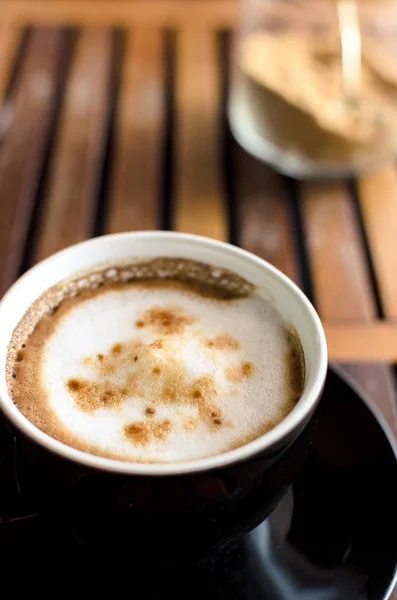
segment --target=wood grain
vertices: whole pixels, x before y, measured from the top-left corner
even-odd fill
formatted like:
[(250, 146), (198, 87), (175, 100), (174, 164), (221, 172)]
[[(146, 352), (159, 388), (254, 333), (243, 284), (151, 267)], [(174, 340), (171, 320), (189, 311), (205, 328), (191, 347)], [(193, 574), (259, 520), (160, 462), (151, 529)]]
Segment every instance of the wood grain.
[(397, 318), (397, 235), (396, 231), (397, 223), (397, 174), (394, 165), (389, 164), (359, 179), (359, 196), (365, 227), (369, 242), (384, 310), (387, 317)]
[(49, 186), (40, 212), (41, 216), (32, 261), (36, 262), (60, 249), (89, 237), (91, 233), (103, 160), (107, 111), (109, 96), (108, 91), (111, 65), (112, 37), (110, 31), (86, 29), (78, 38), (69, 73), (49, 178)]
[(108, 232), (157, 228), (159, 224), (162, 172), (163, 133), (165, 126), (164, 35), (159, 29), (138, 28), (133, 31), (129, 31), (126, 37), (120, 90), (115, 131), (115, 142), (112, 155), (113, 170), (109, 198), (108, 220), (106, 228)]
[[(4, 93), (6, 89), (13, 66), (18, 47), (21, 40), (21, 29), (12, 24), (3, 21), (0, 26), (0, 58), (1, 56), (0, 65), (0, 102), (2, 101)], [(0, 134), (2, 133), (1, 120), (0, 121)]]
[(82, 2), (71, 2), (67, 0), (48, 1), (44, 0), (1, 0), (2, 15), (24, 24), (30, 23), (71, 25), (100, 26), (152, 25), (164, 27), (195, 25), (204, 25), (215, 28), (232, 26), (236, 20), (238, 7), (234, 0), (221, 0), (206, 2), (204, 11), (201, 0), (192, 0), (187, 3), (176, 0), (155, 0), (148, 2), (141, 0), (115, 0), (99, 3), (95, 0), (86, 0)]
[(227, 225), (220, 171), (220, 134), (219, 125), (220, 99), (220, 76), (216, 53), (215, 37), (209, 30), (198, 28), (186, 28), (178, 34), (175, 100), (176, 107), (175, 142), (175, 220), (174, 225), (176, 230), (205, 235), (222, 240), (227, 239)]
[(345, 184), (338, 182), (332, 183), (307, 183), (302, 186), (302, 211), (317, 306), (320, 314), (324, 319), (332, 319), (336, 321), (367, 321), (375, 317), (375, 304), (370, 283), (365, 257), (349, 192)]
[(282, 177), (244, 151), (233, 141), (233, 164), (228, 166), (228, 172), (233, 181), (236, 197), (236, 216), (239, 244), (244, 248), (273, 264), (296, 282), (300, 282), (294, 247), (292, 225), (289, 214), (288, 203), (283, 184)]
[(323, 323), (327, 338), (329, 354), (330, 360), (339, 361), (374, 361), (394, 363), (397, 362), (397, 325), (382, 321), (377, 321), (368, 323), (337, 323), (330, 321), (324, 321)]
[[(376, 306), (357, 220), (349, 190), (343, 182), (323, 183), (310, 182), (302, 185), (302, 201), (305, 236), (309, 253), (314, 290), (318, 310), (321, 318), (334, 323), (371, 323), (376, 317)], [(342, 364), (343, 369), (351, 374), (381, 411), (393, 429), (397, 433), (397, 423), (395, 410), (396, 400), (391, 367), (380, 364), (370, 363), (364, 364)], [(336, 359), (341, 359), (340, 350), (335, 348), (332, 339), (328, 339), (331, 359), (336, 351)], [(370, 336), (367, 341), (365, 351), (374, 344)], [(377, 353), (374, 359), (379, 359)]]
[(0, 154), (0, 297), (18, 275), (24, 253), (25, 243), (36, 193), (43, 164), (45, 146), (48, 138), (50, 119), (54, 105), (54, 96), (58, 62), (60, 54), (62, 37), (58, 30), (37, 30), (29, 37), (26, 48), (25, 59), (14, 86), (10, 99), (10, 124), (2, 144)]

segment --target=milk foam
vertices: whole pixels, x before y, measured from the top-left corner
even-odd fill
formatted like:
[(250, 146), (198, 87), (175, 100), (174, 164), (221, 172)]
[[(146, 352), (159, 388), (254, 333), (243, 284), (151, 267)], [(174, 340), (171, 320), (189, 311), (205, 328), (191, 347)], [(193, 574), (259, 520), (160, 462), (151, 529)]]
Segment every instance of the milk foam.
[[(51, 409), (65, 429), (72, 433), (78, 447), (129, 461), (175, 462), (215, 455), (253, 439), (283, 419), (291, 408), (291, 381), (287, 357), (290, 344), (285, 328), (276, 310), (257, 294), (231, 301), (224, 301), (177, 289), (127, 285), (114, 289), (104, 289), (98, 294), (75, 304), (61, 317), (45, 344), (41, 361), (41, 384)], [(84, 406), (85, 389), (77, 393), (71, 383), (84, 381), (100, 387), (105, 383), (123, 390), (121, 400), (100, 406)], [(174, 312), (183, 323), (172, 331), (164, 330), (164, 322), (144, 322), (150, 308)], [(163, 372), (173, 380), (175, 371), (175, 398), (161, 398)], [(206, 377), (212, 381), (211, 387), (201, 387), (200, 397), (190, 396), (184, 400), (183, 393), (193, 390), (196, 381), (206, 381)], [(200, 409), (200, 400), (207, 401), (206, 394), (211, 397), (209, 418)], [(139, 349), (139, 361), (131, 351), (131, 345)], [(141, 436), (141, 425), (148, 428), (148, 435)], [(157, 366), (159, 373), (154, 373), (153, 364)], [(219, 424), (213, 423), (220, 415)], [(133, 380), (134, 385), (124, 384)]]

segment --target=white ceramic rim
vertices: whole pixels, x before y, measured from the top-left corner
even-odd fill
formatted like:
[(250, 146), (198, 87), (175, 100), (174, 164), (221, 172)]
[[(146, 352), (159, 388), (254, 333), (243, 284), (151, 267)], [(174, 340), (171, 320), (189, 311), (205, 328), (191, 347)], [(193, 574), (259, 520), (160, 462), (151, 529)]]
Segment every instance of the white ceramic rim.
[(312, 323), (318, 348), (317, 370), (313, 381), (293, 410), (277, 425), (270, 431), (245, 445), (218, 455), (190, 461), (171, 463), (137, 463), (111, 459), (83, 452), (56, 440), (33, 425), (18, 409), (13, 402), (8, 392), (4, 373), (0, 374), (0, 407), (12, 423), (24, 434), (48, 450), (66, 459), (94, 468), (117, 473), (141, 475), (174, 475), (187, 474), (224, 467), (244, 460), (275, 445), (294, 430), (299, 428), (309, 418), (321, 395), (326, 376), (328, 363), (326, 339), (321, 322), (313, 306), (301, 290), (285, 275), (266, 261), (236, 246), (201, 236), (182, 233), (158, 231), (145, 231), (141, 232), (128, 232), (103, 236), (85, 241), (60, 251), (34, 266), (15, 282), (0, 303), (0, 321), (6, 317), (4, 309), (8, 296), (29, 278), (72, 248), (91, 246), (104, 238), (117, 240), (122, 237), (169, 239), (174, 238), (200, 245), (228, 255), (236, 255), (264, 270), (285, 286), (305, 310)]

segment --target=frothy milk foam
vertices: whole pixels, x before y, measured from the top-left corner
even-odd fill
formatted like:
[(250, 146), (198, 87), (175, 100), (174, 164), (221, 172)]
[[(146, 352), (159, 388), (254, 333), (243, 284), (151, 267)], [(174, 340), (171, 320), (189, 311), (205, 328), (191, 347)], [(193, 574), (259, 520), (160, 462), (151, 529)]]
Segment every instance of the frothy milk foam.
[(9, 386), (14, 401), (22, 412), (41, 429), (68, 444), (88, 452), (125, 460), (151, 462), (177, 462), (215, 455), (248, 442), (267, 431), (283, 419), (294, 406), (301, 392), (303, 379), (303, 360), (298, 342), (285, 326), (275, 308), (253, 291), (225, 299), (209, 292), (213, 288), (207, 286), (204, 293), (186, 282), (154, 280), (145, 282), (113, 283), (86, 289), (61, 301), (55, 310), (47, 311), (34, 325), (33, 332), (23, 339), (22, 328), (17, 329), (10, 347)]

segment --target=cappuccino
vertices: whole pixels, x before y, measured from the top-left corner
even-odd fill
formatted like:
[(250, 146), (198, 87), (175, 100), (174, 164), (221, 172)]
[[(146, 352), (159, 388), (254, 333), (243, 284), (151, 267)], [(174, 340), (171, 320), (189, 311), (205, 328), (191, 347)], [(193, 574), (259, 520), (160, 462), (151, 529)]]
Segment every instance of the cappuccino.
[(232, 272), (186, 259), (157, 258), (109, 266), (60, 283), (50, 289), (31, 306), (15, 330), (8, 350), (7, 379), (10, 394), (18, 409), (37, 427), (64, 443), (89, 453), (122, 460), (140, 462), (179, 462), (213, 456), (250, 442), (273, 428), (292, 410), (301, 395), (304, 382), (304, 359), (300, 342), (295, 332), (282, 320), (275, 307), (249, 283)]

